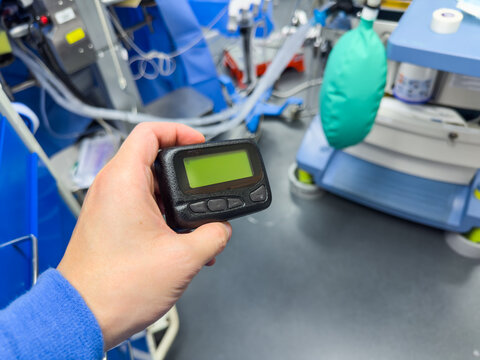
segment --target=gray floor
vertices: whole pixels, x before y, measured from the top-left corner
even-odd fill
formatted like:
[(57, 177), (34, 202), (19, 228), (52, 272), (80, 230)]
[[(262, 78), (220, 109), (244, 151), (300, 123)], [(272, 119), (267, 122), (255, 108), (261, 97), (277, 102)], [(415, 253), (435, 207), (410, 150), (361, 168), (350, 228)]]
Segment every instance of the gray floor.
[(480, 270), (477, 262), (465, 259), (452, 252), (443, 241), (443, 232), (395, 218), (347, 201), (327, 193), (318, 200), (303, 200), (290, 194), (286, 170), (292, 162), (306, 126), (291, 128), (279, 122), (266, 122), (260, 145), (271, 181), (273, 196), (272, 206), (266, 211), (233, 221), (233, 238), (213, 268), (206, 268), (193, 282), (178, 304), (181, 324), (179, 333), (168, 359), (436, 359), (474, 359), (480, 347)]
[[(235, 359), (453, 359), (474, 359), (480, 357), (480, 269), (477, 262), (460, 257), (451, 251), (444, 242), (443, 232), (386, 215), (326, 193), (318, 200), (303, 200), (290, 194), (287, 173), (308, 124), (308, 120), (289, 126), (278, 121), (271, 120), (264, 123), (260, 145), (269, 175), (273, 193), (273, 205), (266, 211), (233, 221), (233, 237), (214, 267), (204, 269), (192, 283), (178, 304), (180, 331), (168, 356), (168, 360)], [(294, 2), (282, 1), (286, 10), (279, 15), (285, 17)], [(295, 81), (295, 75), (287, 74), (291, 81)]]

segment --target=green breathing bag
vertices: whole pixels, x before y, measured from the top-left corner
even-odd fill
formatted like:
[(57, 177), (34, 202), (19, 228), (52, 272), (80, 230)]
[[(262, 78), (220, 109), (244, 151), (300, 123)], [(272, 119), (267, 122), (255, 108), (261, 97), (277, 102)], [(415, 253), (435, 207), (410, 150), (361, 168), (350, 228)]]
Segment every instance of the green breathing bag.
[(330, 146), (339, 149), (354, 145), (362, 141), (369, 133), (373, 125), (384, 91), (386, 81), (387, 67), (385, 48), (380, 39), (373, 29), (373, 21), (361, 18), (359, 26), (355, 29), (348, 32), (341, 37), (333, 49), (328, 59), (324, 75), (320, 96), (320, 111), (322, 124), (325, 134)]

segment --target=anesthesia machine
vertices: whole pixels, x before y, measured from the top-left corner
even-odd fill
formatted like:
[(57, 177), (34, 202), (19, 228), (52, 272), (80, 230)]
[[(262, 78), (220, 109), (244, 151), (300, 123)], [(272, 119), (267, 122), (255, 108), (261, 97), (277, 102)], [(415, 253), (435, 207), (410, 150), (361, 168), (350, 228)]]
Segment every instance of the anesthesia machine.
[[(455, 233), (468, 233), (470, 240), (475, 241), (476, 228), (480, 227), (480, 159), (477, 155), (480, 149), (480, 128), (478, 124), (480, 89), (480, 50), (471, 44), (480, 32), (480, 19), (456, 8), (457, 2), (453, 0), (430, 1), (416, 0), (411, 3), (399, 22), (378, 20), (373, 27), (386, 45), (388, 64), (379, 103), (374, 106), (374, 120), (364, 132), (359, 141), (346, 144), (331, 138), (346, 130), (341, 128), (332, 135), (330, 104), (325, 96), (320, 96), (320, 114), (311, 124), (297, 153), (298, 168), (309, 173), (317, 186), (348, 199), (393, 215)], [(367, 87), (356, 78), (350, 82), (348, 91), (362, 93)], [(349, 118), (352, 123), (362, 121), (365, 113), (359, 112)], [(355, 106), (353, 98), (345, 98), (342, 106)], [(327, 63), (323, 88), (331, 75)], [(349, 132), (353, 127), (348, 122)]]

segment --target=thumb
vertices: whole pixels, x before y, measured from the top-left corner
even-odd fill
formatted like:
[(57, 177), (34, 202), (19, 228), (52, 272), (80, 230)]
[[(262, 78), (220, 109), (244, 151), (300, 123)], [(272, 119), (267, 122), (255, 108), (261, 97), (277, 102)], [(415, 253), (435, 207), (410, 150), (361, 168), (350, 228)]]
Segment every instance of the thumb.
[(202, 266), (207, 263), (223, 251), (232, 234), (232, 230), (231, 226), (228, 222), (222, 223), (216, 222), (218, 223), (211, 223), (203, 225), (190, 233), (180, 235), (188, 244), (193, 250), (195, 261), (198, 261), (198, 264)]

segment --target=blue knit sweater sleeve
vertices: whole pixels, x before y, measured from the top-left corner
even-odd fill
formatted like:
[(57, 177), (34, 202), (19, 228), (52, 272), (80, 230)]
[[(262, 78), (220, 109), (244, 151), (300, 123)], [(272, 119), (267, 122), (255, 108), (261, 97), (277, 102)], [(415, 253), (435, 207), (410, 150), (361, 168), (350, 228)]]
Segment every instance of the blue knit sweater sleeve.
[(50, 360), (63, 359), (102, 359), (103, 341), (101, 330), (94, 316), (79, 293), (75, 289), (57, 270), (49, 269), (40, 276), (36, 285), (28, 292), (16, 300), (4, 310), (0, 311), (0, 359)]

